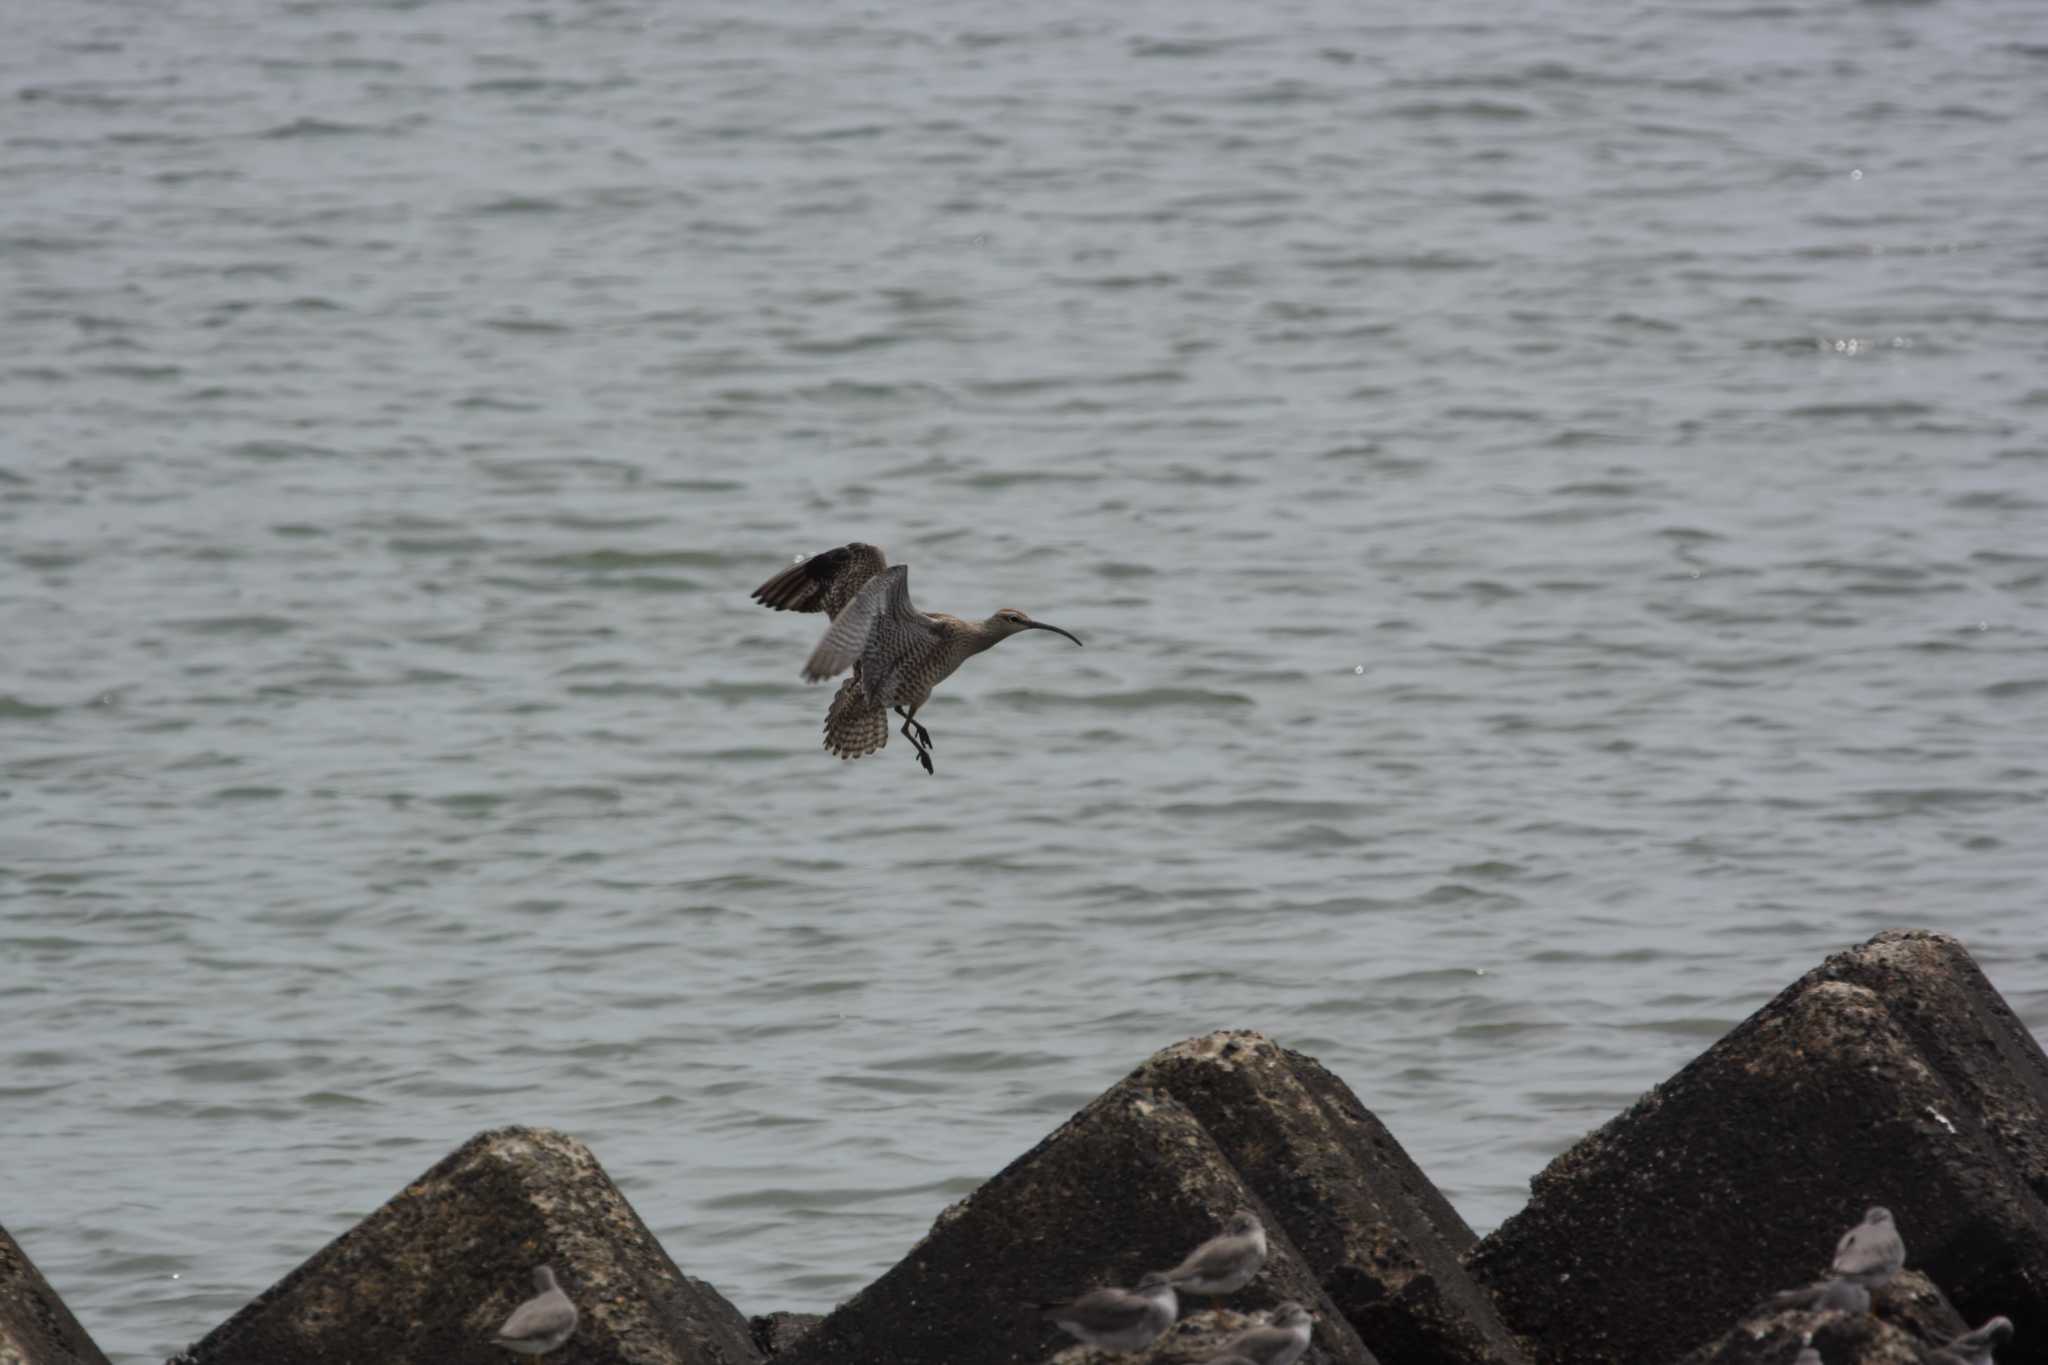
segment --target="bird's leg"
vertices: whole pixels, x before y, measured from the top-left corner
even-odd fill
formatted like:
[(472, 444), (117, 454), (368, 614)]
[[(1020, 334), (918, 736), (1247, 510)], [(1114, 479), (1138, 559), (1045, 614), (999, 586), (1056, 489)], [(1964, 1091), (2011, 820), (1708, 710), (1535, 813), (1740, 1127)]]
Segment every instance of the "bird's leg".
[(914, 746), (918, 760), (928, 774), (936, 774), (927, 748), (928, 738), (922, 743), (917, 734), (913, 732), (913, 727), (919, 731), (924, 730), (899, 707), (895, 709), (906, 718), (899, 732)]
[(903, 707), (899, 706), (895, 708), (897, 714), (904, 717), (907, 724), (917, 732), (917, 739), (913, 741), (926, 749), (933, 748), (931, 737), (926, 727), (914, 720), (914, 710), (906, 711)]

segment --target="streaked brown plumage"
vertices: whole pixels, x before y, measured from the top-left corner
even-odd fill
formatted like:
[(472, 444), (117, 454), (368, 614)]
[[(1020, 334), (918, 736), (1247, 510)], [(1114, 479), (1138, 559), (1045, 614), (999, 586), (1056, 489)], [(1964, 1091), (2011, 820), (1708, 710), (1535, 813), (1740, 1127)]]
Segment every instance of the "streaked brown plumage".
[(906, 566), (889, 567), (881, 548), (857, 542), (812, 556), (771, 578), (752, 593), (753, 599), (772, 609), (826, 613), (832, 624), (802, 670), (807, 681), (817, 682), (851, 669), (827, 711), (824, 748), (845, 760), (881, 750), (888, 738), (887, 711), (892, 708), (905, 720), (900, 732), (912, 743), (926, 772), (933, 772), (930, 733), (914, 719), (935, 686), (956, 671), (965, 660), (1018, 632), (1047, 629), (1081, 644), (1073, 634), (1006, 608), (979, 622), (917, 610), (909, 601)]

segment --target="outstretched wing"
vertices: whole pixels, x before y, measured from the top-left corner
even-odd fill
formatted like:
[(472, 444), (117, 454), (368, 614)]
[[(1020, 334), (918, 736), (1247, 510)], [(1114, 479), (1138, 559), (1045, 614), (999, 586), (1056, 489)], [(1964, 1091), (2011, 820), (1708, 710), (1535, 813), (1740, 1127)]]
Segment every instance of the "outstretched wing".
[(908, 566), (898, 565), (872, 577), (850, 603), (835, 615), (831, 626), (803, 668), (803, 676), (812, 683), (836, 675), (860, 660), (869, 697), (882, 701), (892, 688), (886, 682), (899, 674), (907, 661), (918, 658), (939, 643), (938, 627), (910, 603), (907, 587)]
[(882, 548), (869, 544), (856, 542), (812, 556), (772, 577), (753, 592), (752, 599), (771, 609), (804, 612), (824, 612), (835, 620), (868, 582), (886, 570), (887, 562)]

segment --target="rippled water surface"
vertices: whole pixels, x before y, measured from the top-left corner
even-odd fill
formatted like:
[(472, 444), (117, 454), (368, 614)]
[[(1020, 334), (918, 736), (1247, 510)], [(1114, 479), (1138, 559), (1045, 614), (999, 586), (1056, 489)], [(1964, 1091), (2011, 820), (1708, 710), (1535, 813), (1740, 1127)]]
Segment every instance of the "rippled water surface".
[[(1959, 933), (2034, 1027), (2048, 1026), (2041, 892), (2048, 773), (2048, 15), (2034, 0), (1658, 4), (761, 6), (100, 0), (13, 8), (0, 58), (0, 1061), (3, 1220), (121, 1360), (157, 1359), (198, 1336), (478, 1128), (551, 1123), (587, 1139), (676, 1258), (750, 1311), (829, 1306), (897, 1258), (937, 1213), (1158, 1046), (1219, 1025), (1261, 1027), (1339, 1071), (1480, 1228), (1515, 1210), (1531, 1172), (1832, 949), (1901, 923)], [(795, 677), (820, 622), (758, 610), (747, 592), (791, 558), (861, 537), (910, 562), (919, 604), (971, 616), (1016, 605), (1085, 639), (1028, 635), (970, 663), (929, 705), (936, 779), (898, 741), (854, 765), (817, 747), (825, 696)]]

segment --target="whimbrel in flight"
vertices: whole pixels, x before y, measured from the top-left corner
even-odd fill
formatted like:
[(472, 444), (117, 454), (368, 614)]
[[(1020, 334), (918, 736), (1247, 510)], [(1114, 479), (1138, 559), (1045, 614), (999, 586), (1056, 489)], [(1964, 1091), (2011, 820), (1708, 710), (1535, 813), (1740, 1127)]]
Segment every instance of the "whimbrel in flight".
[(904, 718), (900, 732), (911, 742), (926, 773), (933, 773), (930, 732), (914, 719), (935, 686), (954, 673), (965, 660), (1024, 630), (1046, 629), (1081, 644), (1069, 631), (1030, 619), (1023, 611), (1005, 608), (979, 622), (917, 610), (909, 600), (906, 565), (888, 566), (884, 552), (874, 545), (856, 542), (814, 555), (770, 578), (751, 597), (771, 609), (826, 613), (832, 623), (801, 671), (806, 681), (817, 682), (852, 669), (830, 705), (824, 727), (824, 747), (844, 760), (861, 757), (885, 747), (888, 736), (887, 709)]

